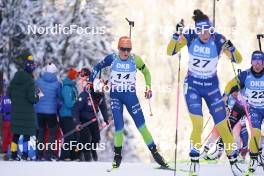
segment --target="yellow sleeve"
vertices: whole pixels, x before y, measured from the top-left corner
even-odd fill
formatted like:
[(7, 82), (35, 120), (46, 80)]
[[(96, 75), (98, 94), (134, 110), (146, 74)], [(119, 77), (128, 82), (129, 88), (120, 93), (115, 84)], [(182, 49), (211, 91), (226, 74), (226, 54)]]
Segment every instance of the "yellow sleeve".
[(227, 50), (228, 49), (223, 49), (223, 51), (227, 57), (230, 57), (228, 58), (233, 59), (234, 57), (235, 63), (241, 64), (239, 63), (241, 63), (243, 59), (240, 53), (236, 48), (234, 52), (232, 55), (231, 51)]
[(147, 67), (140, 56), (136, 55), (135, 54), (135, 58), (136, 68), (138, 69), (143, 73), (145, 80), (145, 81), (147, 88), (149, 88), (150, 90), (151, 86), (151, 75), (148, 68)]
[(181, 48), (183, 48), (187, 43), (187, 41), (185, 37), (183, 36), (185, 35), (181, 35), (180, 37), (180, 41), (179, 42), (172, 38), (169, 43), (167, 47), (167, 55), (171, 56), (175, 54), (181, 50)]
[(229, 94), (230, 94), (231, 89), (236, 86), (239, 86), (238, 78), (236, 76), (235, 78), (228, 82), (225, 88), (225, 89), (224, 93), (228, 95)]

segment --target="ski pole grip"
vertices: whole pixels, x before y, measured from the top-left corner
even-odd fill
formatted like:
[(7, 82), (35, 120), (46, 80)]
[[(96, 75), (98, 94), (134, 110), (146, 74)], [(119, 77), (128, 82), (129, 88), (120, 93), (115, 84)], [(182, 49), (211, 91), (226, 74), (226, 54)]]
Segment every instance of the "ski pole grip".
[(257, 34), (257, 39), (259, 39), (264, 38), (264, 34)]
[(130, 26), (134, 27), (134, 21), (131, 21), (127, 19), (129, 18), (125, 18), (129, 24)]

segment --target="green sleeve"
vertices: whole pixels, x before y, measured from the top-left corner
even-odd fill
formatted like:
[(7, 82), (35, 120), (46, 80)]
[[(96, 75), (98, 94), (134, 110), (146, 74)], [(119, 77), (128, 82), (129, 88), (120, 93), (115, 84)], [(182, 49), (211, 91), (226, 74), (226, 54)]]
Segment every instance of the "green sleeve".
[(145, 64), (140, 56), (135, 55), (135, 61), (137, 69), (139, 69), (143, 74), (145, 79), (146, 85), (148, 88), (151, 88), (151, 76), (149, 70)]

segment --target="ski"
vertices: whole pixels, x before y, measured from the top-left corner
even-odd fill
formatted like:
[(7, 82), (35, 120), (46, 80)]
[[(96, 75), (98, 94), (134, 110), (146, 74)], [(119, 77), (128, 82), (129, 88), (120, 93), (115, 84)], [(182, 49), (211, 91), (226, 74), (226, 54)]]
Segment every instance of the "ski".
[[(217, 160), (207, 160), (203, 159), (198, 161), (200, 162), (198, 163), (203, 164), (212, 164), (225, 163), (223, 161)], [(177, 161), (177, 163), (190, 163), (190, 160), (180, 160), (182, 161)], [(172, 164), (172, 162), (168, 163), (171, 164)]]
[[(158, 166), (160, 167), (155, 167), (155, 169), (166, 170), (171, 171), (175, 171), (175, 169), (171, 167), (166, 167)], [(189, 170), (185, 169), (187, 170), (183, 169), (179, 168), (181, 169), (176, 169), (176, 172), (185, 173), (189, 173)]]
[(253, 173), (248, 171), (243, 175), (246, 176), (253, 176), (255, 174)]
[(200, 160), (199, 163), (202, 164), (216, 164), (220, 161), (216, 160), (208, 160), (202, 159), (204, 160)]
[(106, 170), (108, 172), (110, 172), (118, 170), (118, 168), (111, 168)]
[(167, 170), (174, 171), (175, 169), (170, 167), (158, 166), (160, 167), (155, 167), (155, 169)]

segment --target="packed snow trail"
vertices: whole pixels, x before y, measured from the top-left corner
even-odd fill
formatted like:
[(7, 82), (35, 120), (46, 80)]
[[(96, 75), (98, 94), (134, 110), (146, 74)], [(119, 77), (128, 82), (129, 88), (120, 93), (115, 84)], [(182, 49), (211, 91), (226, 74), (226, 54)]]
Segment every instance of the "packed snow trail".
[[(156, 164), (132, 163), (123, 163), (119, 169), (112, 172), (107, 172), (106, 170), (111, 168), (111, 162), (18, 162), (0, 161), (0, 165), (1, 175), (6, 176), (50, 176), (54, 175), (71, 176), (86, 176), (90, 175), (107, 176), (163, 176), (173, 176), (173, 171), (158, 169), (154, 169), (159, 166)], [(212, 175), (217, 176), (232, 176), (230, 167), (228, 163), (221, 163), (217, 164), (201, 164), (201, 169), (200, 176), (208, 176)], [(176, 167), (183, 169), (188, 169), (187, 163), (178, 163)], [(177, 172), (177, 176), (186, 176), (189, 174), (181, 171)], [(263, 172), (259, 166), (256, 175), (257, 176), (263, 175)], [(248, 165), (244, 164), (244, 169), (246, 169)]]

